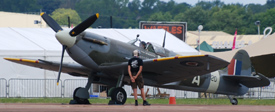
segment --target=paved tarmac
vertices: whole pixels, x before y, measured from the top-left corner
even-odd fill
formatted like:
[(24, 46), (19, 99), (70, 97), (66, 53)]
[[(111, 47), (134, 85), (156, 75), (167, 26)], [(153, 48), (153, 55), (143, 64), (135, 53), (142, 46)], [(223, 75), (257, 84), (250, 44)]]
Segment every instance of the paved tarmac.
[(25, 104), (14, 103), (16, 104), (9, 103), (5, 104), (3, 103), (1, 104), (0, 105), (0, 112), (87, 112), (85, 111), (94, 112), (180, 112), (232, 112), (275, 112), (275, 106), (263, 106), (255, 105), (257, 106), (247, 105), (156, 105), (146, 106), (138, 105), (140, 106), (128, 105), (112, 105), (102, 104), (84, 105), (80, 105), (58, 104)]

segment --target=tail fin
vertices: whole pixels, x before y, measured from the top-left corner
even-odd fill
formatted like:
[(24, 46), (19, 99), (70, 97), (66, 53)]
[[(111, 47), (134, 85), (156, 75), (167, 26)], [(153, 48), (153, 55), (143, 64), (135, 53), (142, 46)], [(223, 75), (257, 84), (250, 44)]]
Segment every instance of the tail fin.
[(244, 85), (249, 88), (254, 87), (259, 87), (268, 86), (270, 83), (269, 79), (267, 78), (263, 75), (262, 74), (252, 75), (252, 71), (250, 58), (248, 54), (245, 50), (239, 50), (234, 56), (231, 62), (228, 66), (228, 75), (226, 75), (222, 76), (226, 79), (229, 79), (231, 82), (234, 81), (243, 85)]
[(234, 56), (231, 61), (229, 65), (228, 66), (228, 75), (232, 75), (247, 76), (251, 76), (252, 71), (251, 67), (251, 63), (250, 58), (248, 54), (245, 50), (239, 50)]

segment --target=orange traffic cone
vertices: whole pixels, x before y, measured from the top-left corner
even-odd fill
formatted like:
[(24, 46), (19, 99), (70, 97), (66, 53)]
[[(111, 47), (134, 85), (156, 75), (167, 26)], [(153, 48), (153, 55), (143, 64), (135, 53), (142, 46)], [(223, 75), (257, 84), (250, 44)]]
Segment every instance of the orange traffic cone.
[(174, 90), (170, 90), (169, 104), (176, 104), (175, 93), (175, 91)]

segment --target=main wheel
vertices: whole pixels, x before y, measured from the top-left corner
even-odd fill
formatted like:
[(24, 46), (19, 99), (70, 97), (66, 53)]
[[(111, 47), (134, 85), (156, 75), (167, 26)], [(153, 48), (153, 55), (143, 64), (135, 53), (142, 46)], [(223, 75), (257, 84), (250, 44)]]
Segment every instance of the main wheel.
[(238, 100), (235, 98), (233, 98), (231, 102), (233, 106), (234, 105), (237, 105), (238, 104)]
[(89, 100), (87, 99), (80, 98), (76, 96), (76, 94), (77, 90), (81, 88), (82, 87), (79, 87), (75, 89), (73, 95), (73, 99), (79, 104), (90, 104)]
[(108, 96), (111, 97), (113, 92), (113, 89), (114, 91), (116, 87), (110, 87), (112, 88), (108, 89)]
[(118, 104), (124, 104), (126, 102), (127, 98), (127, 97), (126, 93), (124, 89), (120, 87), (117, 88), (116, 88), (112, 91), (111, 98), (111, 99), (117, 103)]

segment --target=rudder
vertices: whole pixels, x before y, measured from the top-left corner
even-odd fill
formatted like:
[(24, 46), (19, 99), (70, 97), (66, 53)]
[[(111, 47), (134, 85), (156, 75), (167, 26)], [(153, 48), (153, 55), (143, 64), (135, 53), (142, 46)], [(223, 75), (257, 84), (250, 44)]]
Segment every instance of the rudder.
[(247, 76), (251, 76), (252, 71), (250, 58), (248, 54), (245, 50), (239, 50), (234, 56), (231, 61), (229, 65), (228, 66), (228, 75), (232, 75)]

